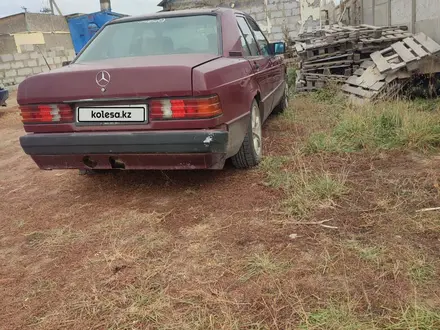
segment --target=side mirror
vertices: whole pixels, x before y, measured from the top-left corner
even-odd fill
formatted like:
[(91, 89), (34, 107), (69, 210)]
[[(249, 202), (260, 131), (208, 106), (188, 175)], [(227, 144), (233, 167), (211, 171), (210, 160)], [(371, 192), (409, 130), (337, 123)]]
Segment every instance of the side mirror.
[(285, 53), (286, 51), (286, 44), (283, 42), (276, 42), (270, 44), (271, 53), (274, 55), (281, 55)]
[(62, 62), (62, 65), (63, 67), (71, 64), (71, 61), (66, 61)]
[(280, 55), (285, 53), (286, 51), (286, 44), (283, 42), (279, 42), (275, 43), (275, 55)]

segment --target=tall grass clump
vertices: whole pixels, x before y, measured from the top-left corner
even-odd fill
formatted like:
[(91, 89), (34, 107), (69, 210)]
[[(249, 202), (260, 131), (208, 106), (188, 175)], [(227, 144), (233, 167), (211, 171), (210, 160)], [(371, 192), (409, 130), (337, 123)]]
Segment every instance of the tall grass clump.
[(331, 152), (351, 152), (366, 149), (391, 149), (406, 148), (422, 150), (437, 148), (440, 144), (440, 108), (419, 102), (403, 101), (392, 101), (355, 107), (347, 105), (339, 114), (339, 120), (331, 130), (314, 132), (310, 135), (305, 148), (306, 152), (313, 153), (322, 151)]

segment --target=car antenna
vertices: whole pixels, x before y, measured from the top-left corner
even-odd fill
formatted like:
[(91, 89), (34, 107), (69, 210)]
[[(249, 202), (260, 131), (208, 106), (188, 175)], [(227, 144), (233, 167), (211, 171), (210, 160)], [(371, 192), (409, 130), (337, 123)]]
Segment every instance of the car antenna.
[(47, 61), (46, 57), (44, 55), (41, 51), (38, 45), (36, 45), (36, 47), (42, 56), (46, 64), (49, 69), (50, 71), (51, 69), (51, 68)]

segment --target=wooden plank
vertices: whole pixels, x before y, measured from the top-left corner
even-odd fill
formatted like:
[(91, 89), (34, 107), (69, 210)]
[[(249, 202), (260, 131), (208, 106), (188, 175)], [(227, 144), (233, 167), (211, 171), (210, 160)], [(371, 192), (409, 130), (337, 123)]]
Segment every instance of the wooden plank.
[(352, 60), (343, 60), (339, 61), (335, 61), (318, 63), (314, 64), (304, 63), (303, 67), (306, 68), (310, 68), (329, 67), (333, 67), (338, 66), (336, 67), (349, 66), (351, 63), (352, 65)]
[(370, 56), (376, 65), (378, 69), (381, 73), (391, 70), (391, 66), (390, 65), (381, 54), (381, 52), (375, 52), (370, 55)]
[(358, 68), (360, 69), (357, 69), (354, 73), (354, 75), (359, 76), (360, 76), (364, 73), (364, 69)]
[(353, 53), (348, 53), (343, 55), (329, 56), (327, 57), (314, 60), (308, 61), (309, 64), (312, 64), (324, 62), (328, 62), (343, 58), (346, 59), (351, 60), (351, 58), (353, 55)]
[(346, 80), (347, 84), (358, 86), (362, 83), (362, 81), (359, 77), (353, 76), (351, 76)]
[(295, 48), (298, 53), (303, 51), (305, 49), (300, 45), (302, 44), (295, 44)]
[(362, 62), (360, 66), (360, 67), (365, 69), (373, 65), (374, 63), (373, 61), (367, 60), (363, 62)]
[(377, 82), (371, 86), (370, 85), (370, 89), (374, 90), (375, 91), (379, 91), (385, 84), (385, 82)]
[(391, 69), (394, 70), (398, 70), (406, 66), (406, 63), (404, 62), (400, 62), (402, 63), (395, 64), (391, 64)]
[(360, 78), (361, 80), (361, 84), (359, 84), (360, 87), (367, 88), (369, 89), (378, 82), (382, 80), (380, 74), (379, 76), (374, 74), (370, 71), (366, 71)]
[(416, 40), (426, 49), (433, 55), (440, 51), (440, 45), (438, 44), (430, 38), (423, 33), (422, 32), (415, 35), (414, 36), (415, 40)]
[(418, 44), (415, 42), (413, 38), (407, 38), (402, 41), (408, 46), (421, 58), (422, 58), (428, 55), (428, 53), (424, 51), (422, 47)]
[(348, 93), (360, 96), (364, 98), (372, 98), (375, 94), (375, 92), (367, 91), (363, 89), (358, 87), (354, 87), (347, 84), (346, 84), (341, 87), (341, 89), (344, 91)]
[(392, 82), (398, 78), (399, 77), (395, 74), (389, 74), (391, 75), (387, 75), (386, 79), (385, 77), (385, 82), (388, 84)]
[(412, 52), (405, 47), (404, 43), (400, 42), (396, 42), (398, 43), (395, 43), (391, 46), (396, 52), (403, 61), (407, 63), (410, 63), (417, 60), (419, 58), (413, 55)]

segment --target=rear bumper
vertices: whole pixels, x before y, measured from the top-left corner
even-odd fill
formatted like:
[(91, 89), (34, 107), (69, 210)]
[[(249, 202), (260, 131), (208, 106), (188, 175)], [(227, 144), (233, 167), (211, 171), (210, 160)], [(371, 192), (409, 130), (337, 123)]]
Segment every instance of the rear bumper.
[(223, 167), (227, 152), (229, 135), (227, 131), (217, 130), (200, 130), (196, 131), (129, 132), (79, 133), (29, 134), (20, 138), (20, 142), (23, 149), (37, 164), (41, 169), (59, 169), (74, 168), (83, 169), (87, 168), (104, 169), (114, 168), (114, 163), (123, 164), (125, 169), (185, 169), (208, 168), (218, 169)]

